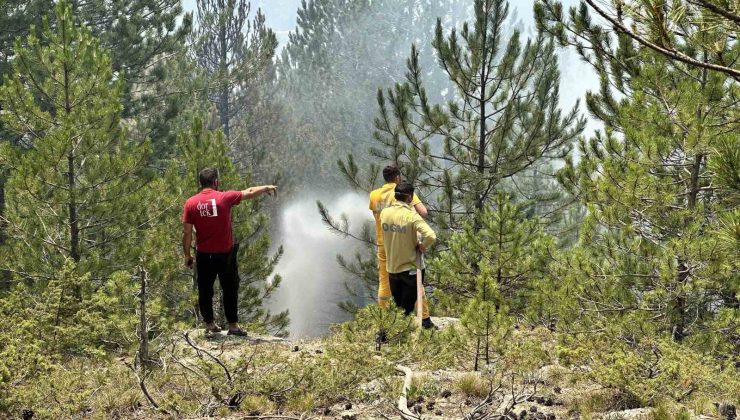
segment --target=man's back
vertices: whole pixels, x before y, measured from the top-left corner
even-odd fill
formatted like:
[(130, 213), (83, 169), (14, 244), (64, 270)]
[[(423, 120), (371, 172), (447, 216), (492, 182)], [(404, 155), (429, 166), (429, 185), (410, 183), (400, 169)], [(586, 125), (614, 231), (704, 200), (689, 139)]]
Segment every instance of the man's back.
[[(381, 187), (372, 191), (371, 192), (369, 198), (370, 203), (369, 208), (373, 213), (375, 219), (376, 233), (376, 240), (379, 245), (383, 245), (383, 236), (381, 226), (380, 215), (383, 210), (392, 206), (396, 202), (394, 190), (396, 185), (395, 183), (386, 183)], [(414, 194), (411, 206), (421, 203), (420, 199)]]
[(421, 234), (423, 246), (428, 247), (435, 241), (436, 235), (426, 222), (415, 212), (409, 203), (397, 202), (390, 207), (385, 208), (380, 214), (380, 221), (385, 248), (387, 269), (389, 273), (398, 273), (415, 269), (417, 238), (417, 233)]
[(241, 191), (218, 191), (211, 188), (205, 188), (185, 202), (183, 213), (183, 222), (194, 225), (196, 232), (196, 247), (199, 252), (210, 253), (227, 253), (231, 251), (234, 242), (232, 234), (231, 215), (231, 207), (241, 202), (242, 196)]

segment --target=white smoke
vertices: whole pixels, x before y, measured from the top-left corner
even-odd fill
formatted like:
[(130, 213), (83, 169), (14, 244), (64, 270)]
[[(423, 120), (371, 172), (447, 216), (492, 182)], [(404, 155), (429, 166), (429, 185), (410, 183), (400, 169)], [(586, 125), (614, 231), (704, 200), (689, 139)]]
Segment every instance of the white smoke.
[(333, 217), (337, 218), (345, 213), (356, 230), (367, 220), (372, 220), (367, 197), (354, 193), (347, 193), (337, 197), (310, 195), (302, 196), (286, 206), (280, 214), (279, 227), (279, 235), (273, 239), (275, 243), (283, 245), (284, 255), (275, 271), (283, 277), (283, 282), (269, 305), (270, 310), (276, 312), (288, 309), (290, 313), (289, 333), (292, 338), (317, 336), (325, 333), (331, 324), (348, 320), (349, 316), (336, 305), (350, 297), (345, 288), (345, 282), (349, 277), (339, 266), (336, 259), (337, 253), (350, 257), (362, 246), (357, 240), (342, 237), (330, 231), (322, 222), (316, 206), (316, 200), (321, 200)]

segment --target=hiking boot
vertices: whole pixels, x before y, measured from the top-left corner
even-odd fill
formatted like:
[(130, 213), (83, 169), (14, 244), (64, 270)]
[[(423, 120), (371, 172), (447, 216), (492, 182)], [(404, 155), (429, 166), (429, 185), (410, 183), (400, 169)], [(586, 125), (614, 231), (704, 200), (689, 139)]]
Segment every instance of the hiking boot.
[(422, 320), (422, 324), (421, 325), (423, 329), (428, 329), (426, 330), (432, 329), (436, 330), (440, 329), (431, 321), (431, 318), (426, 318)]
[(211, 325), (213, 326), (206, 325), (205, 328), (205, 332), (208, 333), (220, 333), (222, 330), (222, 328), (216, 324)]
[(237, 329), (235, 330), (229, 330), (227, 333), (227, 335), (242, 337), (247, 337), (248, 335), (246, 332), (241, 329)]
[(388, 343), (388, 340), (386, 332), (384, 330), (380, 330), (376, 335), (376, 343), (380, 344), (384, 344)]

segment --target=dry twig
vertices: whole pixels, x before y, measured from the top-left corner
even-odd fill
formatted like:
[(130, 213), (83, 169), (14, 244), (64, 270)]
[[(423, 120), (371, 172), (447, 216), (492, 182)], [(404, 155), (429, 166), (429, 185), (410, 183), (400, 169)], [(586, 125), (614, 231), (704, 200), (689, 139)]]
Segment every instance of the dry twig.
[(198, 356), (202, 358), (201, 353), (205, 354), (218, 364), (224, 371), (226, 377), (229, 382), (232, 382), (232, 377), (230, 372), (226, 365), (217, 357), (212, 354), (206, 350), (198, 346), (190, 339), (189, 335), (190, 331), (188, 331), (183, 335), (188, 345), (195, 349)]
[(411, 369), (405, 366), (400, 365), (396, 365), (395, 368), (396, 370), (405, 374), (404, 382), (401, 393), (399, 397), (397, 409), (399, 410), (402, 418), (406, 420), (419, 420), (422, 418), (420, 416), (413, 413), (408, 409), (408, 402), (407, 397), (408, 391), (412, 384), (413, 373)]

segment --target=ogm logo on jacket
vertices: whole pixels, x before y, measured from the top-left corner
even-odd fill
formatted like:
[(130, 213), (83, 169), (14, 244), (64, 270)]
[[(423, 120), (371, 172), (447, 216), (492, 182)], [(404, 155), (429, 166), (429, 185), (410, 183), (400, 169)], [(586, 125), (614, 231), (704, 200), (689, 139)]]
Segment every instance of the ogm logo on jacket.
[(384, 232), (400, 233), (404, 234), (408, 231), (406, 226), (401, 226), (397, 224), (394, 224), (382, 223), (382, 227)]

